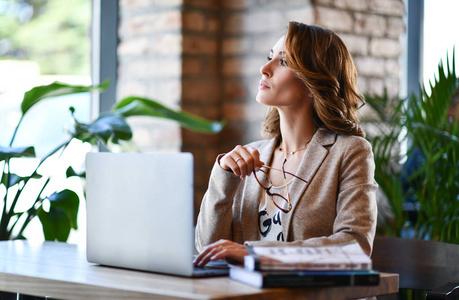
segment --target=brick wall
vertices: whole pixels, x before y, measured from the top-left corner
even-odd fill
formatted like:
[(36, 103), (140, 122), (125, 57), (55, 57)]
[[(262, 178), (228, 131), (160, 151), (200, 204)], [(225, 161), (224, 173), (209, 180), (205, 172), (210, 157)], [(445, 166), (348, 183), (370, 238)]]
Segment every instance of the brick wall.
[[(120, 0), (119, 46), (118, 51), (119, 63), (117, 93), (118, 98), (133, 95), (152, 98), (174, 108), (179, 108), (182, 95), (181, 87), (182, 67), (182, 15), (181, 8), (183, 0)], [(138, 117), (128, 119), (134, 131), (134, 140), (140, 151), (146, 152), (155, 151), (178, 151), (181, 146), (181, 139), (180, 128), (175, 123), (165, 120)]]
[(362, 92), (381, 92), (385, 86), (391, 94), (398, 94), (400, 87), (401, 68), (399, 60), (403, 50), (400, 38), (405, 33), (403, 0), (219, 0), (122, 0), (120, 4), (120, 41), (119, 52), (120, 62), (118, 92), (120, 97), (133, 94), (155, 98), (166, 104), (175, 106), (211, 119), (224, 119), (228, 122), (222, 133), (215, 135), (205, 135), (179, 129), (174, 123), (142, 120), (134, 121), (135, 139), (141, 151), (178, 150), (193, 152), (195, 159), (195, 201), (198, 206), (206, 188), (211, 167), (217, 154), (228, 151), (238, 144), (243, 144), (260, 138), (260, 123), (266, 110), (255, 102), (255, 97), (260, 77), (259, 69), (265, 62), (270, 49), (285, 31), (288, 19), (331, 28), (342, 37), (351, 52), (359, 73), (359, 86)]
[(400, 38), (405, 32), (405, 25), (403, 19), (405, 9), (401, 0), (315, 0), (316, 18), (316, 24), (332, 29), (342, 37), (352, 55), (359, 73), (359, 86), (362, 92), (382, 93), (384, 87), (388, 87), (388, 92), (392, 95), (399, 94), (401, 69), (399, 60), (403, 50)]

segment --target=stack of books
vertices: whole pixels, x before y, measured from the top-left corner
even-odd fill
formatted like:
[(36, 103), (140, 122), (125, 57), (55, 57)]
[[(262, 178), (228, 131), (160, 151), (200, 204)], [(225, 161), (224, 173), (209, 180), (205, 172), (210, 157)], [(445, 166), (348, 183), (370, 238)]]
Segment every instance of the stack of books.
[(248, 247), (250, 255), (245, 257), (243, 266), (230, 265), (229, 276), (233, 279), (257, 287), (302, 287), (335, 286), (379, 285), (379, 272), (372, 270), (372, 261), (363, 251), (357, 242), (329, 246), (313, 247)]

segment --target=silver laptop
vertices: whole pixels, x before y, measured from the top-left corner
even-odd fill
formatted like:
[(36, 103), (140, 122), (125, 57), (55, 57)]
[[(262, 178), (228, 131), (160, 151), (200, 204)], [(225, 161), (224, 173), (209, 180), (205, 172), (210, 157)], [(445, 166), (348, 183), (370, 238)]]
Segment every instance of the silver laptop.
[(104, 265), (192, 277), (225, 275), (229, 272), (227, 266), (218, 263), (206, 268), (194, 268), (193, 263), (194, 244), (193, 157), (190, 153), (154, 153), (150, 154), (101, 152), (86, 154), (87, 233), (87, 258), (88, 262)]

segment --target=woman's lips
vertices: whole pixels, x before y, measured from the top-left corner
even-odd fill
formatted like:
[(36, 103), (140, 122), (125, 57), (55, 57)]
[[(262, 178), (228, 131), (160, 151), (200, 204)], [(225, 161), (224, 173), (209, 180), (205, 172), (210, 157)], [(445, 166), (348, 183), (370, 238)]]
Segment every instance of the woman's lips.
[(266, 82), (262, 80), (260, 80), (259, 90), (260, 89), (270, 89), (270, 86), (266, 84)]

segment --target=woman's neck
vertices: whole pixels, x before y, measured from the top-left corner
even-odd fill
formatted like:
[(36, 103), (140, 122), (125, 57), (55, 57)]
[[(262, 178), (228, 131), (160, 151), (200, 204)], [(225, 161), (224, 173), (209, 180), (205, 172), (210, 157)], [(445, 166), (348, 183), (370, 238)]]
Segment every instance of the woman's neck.
[(280, 147), (282, 147), (287, 151), (291, 152), (301, 148), (305, 147), (312, 138), (317, 129), (313, 121), (312, 117), (305, 117), (305, 116), (294, 118), (283, 118), (281, 114), (280, 121), (280, 128), (282, 139)]

